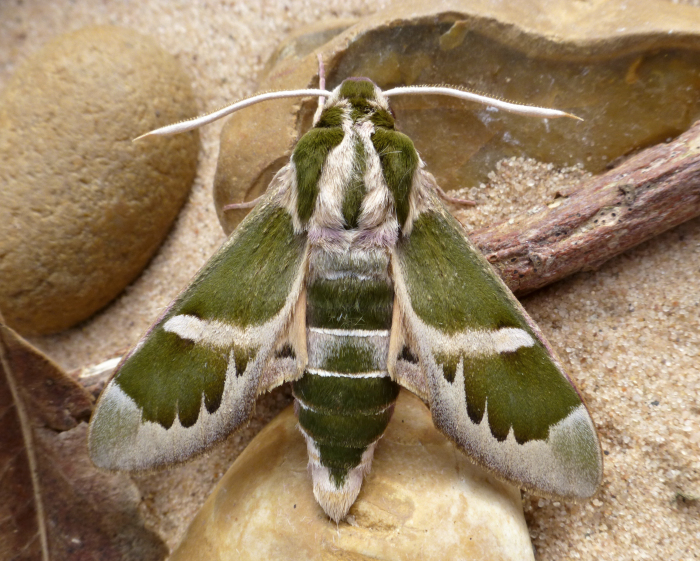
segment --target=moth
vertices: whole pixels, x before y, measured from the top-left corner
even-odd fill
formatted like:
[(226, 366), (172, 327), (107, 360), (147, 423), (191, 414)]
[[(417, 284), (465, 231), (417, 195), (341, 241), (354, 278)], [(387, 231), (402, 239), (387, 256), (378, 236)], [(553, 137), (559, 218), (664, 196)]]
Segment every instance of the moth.
[(594, 425), (582, 399), (541, 332), (443, 205), (439, 188), (408, 137), (397, 130), (388, 99), (400, 94), (443, 94), (480, 101), (508, 111), (553, 118), (568, 115), (560, 111), (518, 105), (452, 88), (406, 87), (383, 91), (369, 79), (350, 78), (328, 92), (322, 78), (320, 88), (261, 94), (208, 115), (147, 134), (170, 134), (194, 128), (251, 104), (280, 97), (319, 96), (314, 125), (296, 144), (290, 162), (277, 173), (265, 194), (221, 248), (122, 361), (97, 404), (89, 429), (89, 452), (97, 467), (139, 471), (183, 461), (223, 438), (250, 418), (257, 395), (291, 381), (301, 430), (307, 444), (314, 497), (332, 520), (343, 520), (355, 500), (389, 420), (401, 385), (416, 394), (430, 407), (435, 426), (473, 460), (497, 476), (539, 495), (576, 500), (593, 496), (602, 479), (602, 454)]

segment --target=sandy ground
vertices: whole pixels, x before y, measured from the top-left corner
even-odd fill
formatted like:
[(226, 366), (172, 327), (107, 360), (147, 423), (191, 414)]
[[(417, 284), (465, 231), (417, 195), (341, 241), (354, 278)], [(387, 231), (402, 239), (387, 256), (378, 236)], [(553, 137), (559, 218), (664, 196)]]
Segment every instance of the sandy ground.
[[(605, 481), (599, 496), (583, 505), (566, 504), (525, 496), (524, 505), (538, 559), (690, 560), (700, 558), (700, 391), (699, 345), (700, 339), (700, 218), (668, 232), (609, 262), (597, 272), (577, 275), (526, 298), (524, 304), (545, 333), (584, 394), (600, 432), (606, 462)], [(133, 28), (156, 39), (163, 48), (175, 55), (191, 74), (200, 109), (213, 108), (255, 91), (256, 76), (281, 38), (303, 24), (334, 17), (359, 17), (383, 8), (385, 3), (366, 0), (272, 0), (260, 2), (186, 1), (151, 0), (147, 2), (68, 0), (10, 0), (0, 3), (0, 88), (20, 62), (56, 35), (91, 24), (113, 24)], [(96, 363), (133, 344), (163, 308), (182, 288), (224, 239), (214, 212), (211, 193), (221, 123), (203, 129), (199, 173), (190, 198), (166, 242), (143, 275), (115, 303), (89, 321), (65, 333), (32, 341), (69, 369)], [(266, 421), (290, 401), (284, 389), (262, 399), (252, 425), (203, 458), (160, 476), (146, 476), (138, 480), (144, 494), (144, 511), (150, 524), (164, 534), (170, 546), (176, 545), (187, 523), (232, 459)], [(528, 208), (532, 204), (518, 196), (519, 187), (511, 180), (495, 180), (488, 204), (476, 211), (484, 213), (481, 222)]]

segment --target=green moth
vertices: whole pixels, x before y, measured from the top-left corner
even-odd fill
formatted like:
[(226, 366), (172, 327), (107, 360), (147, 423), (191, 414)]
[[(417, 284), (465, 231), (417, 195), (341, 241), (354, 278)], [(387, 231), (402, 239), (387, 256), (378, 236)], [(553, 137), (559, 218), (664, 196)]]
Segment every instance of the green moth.
[(436, 427), (474, 460), (494, 474), (537, 494), (576, 500), (593, 496), (602, 479), (602, 454), (594, 426), (581, 397), (533, 321), (467, 237), (438, 197), (441, 192), (408, 137), (397, 131), (387, 98), (398, 94), (437, 93), (481, 101), (509, 111), (552, 118), (567, 115), (559, 111), (512, 104), (455, 89), (410, 87), (383, 91), (368, 79), (348, 79), (332, 91), (324, 90), (323, 78), (320, 89), (298, 90), (256, 96), (209, 115), (148, 133), (167, 134), (188, 130), (261, 100), (294, 96), (319, 96), (319, 106), (313, 128), (298, 141), (289, 163), (280, 170), (250, 214), (122, 362), (99, 400), (90, 425), (89, 450), (95, 465), (111, 469), (140, 470), (182, 461), (206, 449), (249, 420), (256, 396), (285, 382), (292, 382), (301, 431), (306, 439), (315, 498), (328, 515), (336, 521), (343, 519), (354, 502), (391, 415), (401, 385), (429, 404)]

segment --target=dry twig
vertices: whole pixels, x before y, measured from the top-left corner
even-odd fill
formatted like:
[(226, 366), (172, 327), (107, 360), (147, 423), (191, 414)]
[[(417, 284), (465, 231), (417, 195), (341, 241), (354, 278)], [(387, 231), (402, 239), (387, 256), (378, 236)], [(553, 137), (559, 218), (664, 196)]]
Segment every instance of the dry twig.
[(537, 213), (520, 215), (503, 222), (471, 233), (470, 238), (483, 252), (510, 288), (518, 295), (525, 294), (577, 272), (598, 268), (606, 261), (634, 246), (688, 220), (700, 215), (700, 120), (690, 129), (670, 143), (657, 145), (638, 153), (610, 171), (586, 181), (574, 191), (556, 199)]

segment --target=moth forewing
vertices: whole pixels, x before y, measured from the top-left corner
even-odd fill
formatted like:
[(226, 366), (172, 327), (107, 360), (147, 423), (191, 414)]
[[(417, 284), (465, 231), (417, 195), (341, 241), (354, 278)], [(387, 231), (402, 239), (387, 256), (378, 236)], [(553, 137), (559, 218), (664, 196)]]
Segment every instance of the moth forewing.
[[(88, 442), (90, 455), (97, 466), (112, 469), (146, 469), (185, 460), (225, 436), (249, 418), (256, 396), (262, 391), (298, 376), (304, 368), (298, 362), (294, 346), (303, 340), (295, 311), (304, 287), (306, 240), (294, 232), (291, 215), (282, 202), (289, 185), (279, 181), (221, 248), (195, 277), (191, 285), (181, 294), (120, 365), (99, 400), (91, 421)], [(300, 349), (298, 357), (305, 357), (305, 349)], [(285, 342), (289, 352), (281, 353)]]
[[(437, 198), (435, 180), (426, 170), (410, 139), (396, 129), (386, 96), (407, 93), (441, 93), (483, 101), (483, 97), (443, 88), (382, 91), (368, 79), (349, 79), (333, 90), (301, 90), (256, 96), (193, 121), (147, 133), (158, 135), (187, 130), (258, 101), (294, 95), (316, 95), (325, 99), (314, 119), (314, 127), (299, 140), (288, 165), (278, 172), (267, 194), (122, 364), (99, 401), (90, 426), (89, 448), (96, 465), (119, 469), (142, 469), (182, 460), (202, 450), (248, 420), (256, 395), (285, 381), (292, 381), (300, 429), (306, 440), (315, 498), (335, 521), (344, 518), (356, 498), (379, 441), (391, 417), (400, 383), (430, 404), (436, 426), (479, 463), (503, 478), (543, 495), (579, 498), (593, 494), (602, 475), (602, 457), (593, 425), (583, 402), (535, 325)], [(546, 117), (568, 116), (560, 111), (526, 107), (499, 101), (493, 103), (506, 110)]]
[[(469, 242), (458, 223), (446, 210), (434, 194), (424, 193), (426, 203), (414, 222), (411, 235), (398, 242), (392, 263), (397, 301), (402, 311), (403, 328), (415, 343), (411, 350), (419, 357), (420, 369), (426, 377), (430, 405), (435, 425), (479, 463), (500, 477), (541, 495), (577, 499), (589, 497), (598, 489), (602, 476), (602, 456), (594, 425), (579, 393), (565, 374), (552, 350), (534, 323), (480, 253)], [(403, 385), (404, 372), (397, 371), (397, 380)]]

